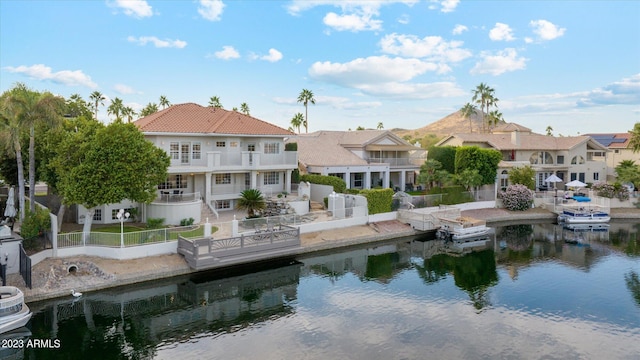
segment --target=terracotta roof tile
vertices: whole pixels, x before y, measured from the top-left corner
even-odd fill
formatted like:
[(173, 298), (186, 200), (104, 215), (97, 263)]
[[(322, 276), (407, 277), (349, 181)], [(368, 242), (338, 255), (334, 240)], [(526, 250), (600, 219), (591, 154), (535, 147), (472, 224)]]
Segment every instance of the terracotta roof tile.
[(251, 116), (235, 111), (231, 111), (220, 108), (206, 107), (193, 103), (185, 103), (171, 106), (165, 109), (140, 119), (134, 122), (142, 132), (149, 133), (159, 132), (164, 133), (242, 134), (247, 135), (282, 135), (287, 136), (294, 135), (290, 131)]

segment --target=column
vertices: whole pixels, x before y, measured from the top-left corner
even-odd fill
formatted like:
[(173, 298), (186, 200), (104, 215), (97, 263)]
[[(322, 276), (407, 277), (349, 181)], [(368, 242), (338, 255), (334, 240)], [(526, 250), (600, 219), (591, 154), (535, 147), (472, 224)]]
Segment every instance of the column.
[(364, 178), (365, 184), (365, 189), (371, 189), (371, 173), (368, 169), (365, 173), (365, 180)]

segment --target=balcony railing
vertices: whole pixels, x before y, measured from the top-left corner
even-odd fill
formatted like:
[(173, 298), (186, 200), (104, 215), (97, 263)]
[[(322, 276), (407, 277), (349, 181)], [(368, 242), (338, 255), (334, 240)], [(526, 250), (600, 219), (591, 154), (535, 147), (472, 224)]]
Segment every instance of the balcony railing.
[(418, 166), (422, 165), (426, 161), (425, 157), (400, 158), (396, 157), (388, 157), (386, 158), (366, 158), (365, 160), (370, 164), (378, 164), (387, 163), (391, 166)]
[(273, 167), (296, 167), (298, 159), (296, 151), (286, 151), (275, 154), (267, 154), (259, 152), (254, 152), (244, 151), (237, 153), (208, 152), (206, 165), (209, 169), (224, 170), (259, 169)]
[(157, 203), (167, 203), (188, 202), (192, 202), (201, 199), (200, 192), (190, 193), (183, 193), (183, 190), (160, 190), (157, 198), (152, 202)]

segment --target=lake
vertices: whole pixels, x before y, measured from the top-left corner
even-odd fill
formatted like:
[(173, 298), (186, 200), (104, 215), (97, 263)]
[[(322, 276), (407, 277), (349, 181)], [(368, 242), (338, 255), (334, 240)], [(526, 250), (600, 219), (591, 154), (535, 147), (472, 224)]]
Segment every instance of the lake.
[[(499, 227), (487, 237), (463, 244), (416, 238), (410, 238), (285, 261), (174, 278), (85, 294), (80, 299), (64, 298), (30, 304), (34, 314), (29, 326), (29, 348), (3, 349), (1, 355), (29, 359), (419, 359), (638, 359), (640, 344), (640, 225), (613, 222), (609, 227), (594, 229), (567, 229), (555, 224), (516, 225)], [(43, 340), (45, 346), (36, 349), (33, 340)]]

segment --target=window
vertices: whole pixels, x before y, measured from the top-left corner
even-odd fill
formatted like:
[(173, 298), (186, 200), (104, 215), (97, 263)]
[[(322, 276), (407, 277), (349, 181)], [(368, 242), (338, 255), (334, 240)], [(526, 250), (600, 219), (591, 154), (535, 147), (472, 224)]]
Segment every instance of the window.
[(536, 152), (531, 155), (530, 159), (530, 163), (533, 164), (553, 164), (553, 158), (549, 152)]
[(158, 189), (164, 189), (183, 188), (187, 188), (187, 183), (186, 179), (183, 179), (183, 175), (182, 174), (179, 174), (175, 175), (169, 175), (166, 181), (158, 185)]
[(557, 158), (557, 164), (564, 164), (564, 155), (558, 155)]
[(188, 143), (182, 143), (181, 146), (181, 163), (183, 164), (187, 164), (189, 163), (190, 151), (190, 144)]
[(230, 143), (230, 147), (238, 147), (238, 142), (234, 141), (231, 141)]
[(226, 147), (226, 142), (222, 141), (216, 141), (216, 147)]
[(102, 221), (102, 209), (95, 209), (93, 216), (93, 221)]
[(263, 184), (266, 185), (275, 185), (279, 184), (279, 173), (277, 172), (267, 172), (265, 173), (264, 174), (264, 179)]
[(573, 165), (580, 164), (584, 164), (585, 162), (585, 161), (584, 157), (577, 155), (572, 158), (571, 163)]
[(501, 173), (500, 178), (500, 185), (502, 189), (505, 189), (507, 186), (508, 188), (508, 172), (507, 170), (503, 170)]
[(585, 181), (585, 173), (578, 173), (578, 180), (584, 183)]
[(594, 172), (593, 175), (593, 180), (595, 181), (599, 181), (599, 174), (598, 172)]
[(229, 209), (231, 208), (231, 204), (230, 200), (219, 200), (215, 202), (216, 206), (216, 209)]
[(266, 143), (264, 147), (264, 153), (267, 154), (275, 154), (279, 153), (279, 143)]
[(255, 144), (247, 144), (247, 151), (255, 151)]
[(178, 160), (179, 158), (179, 143), (177, 142), (171, 142), (170, 145), (170, 158), (173, 160)]
[(618, 148), (617, 150), (616, 148), (614, 151), (615, 154), (618, 154), (619, 152)]
[(363, 180), (363, 174), (361, 173), (357, 173), (353, 174), (353, 187), (356, 188), (362, 188)]
[(570, 181), (573, 181), (577, 179), (577, 174), (575, 173), (570, 173)]
[(222, 174), (216, 174), (215, 177), (215, 183), (218, 184), (231, 184), (231, 174), (229, 173), (226, 173)]
[(200, 160), (201, 158), (201, 143), (199, 142), (194, 142), (192, 145), (192, 159), (196, 160)]

